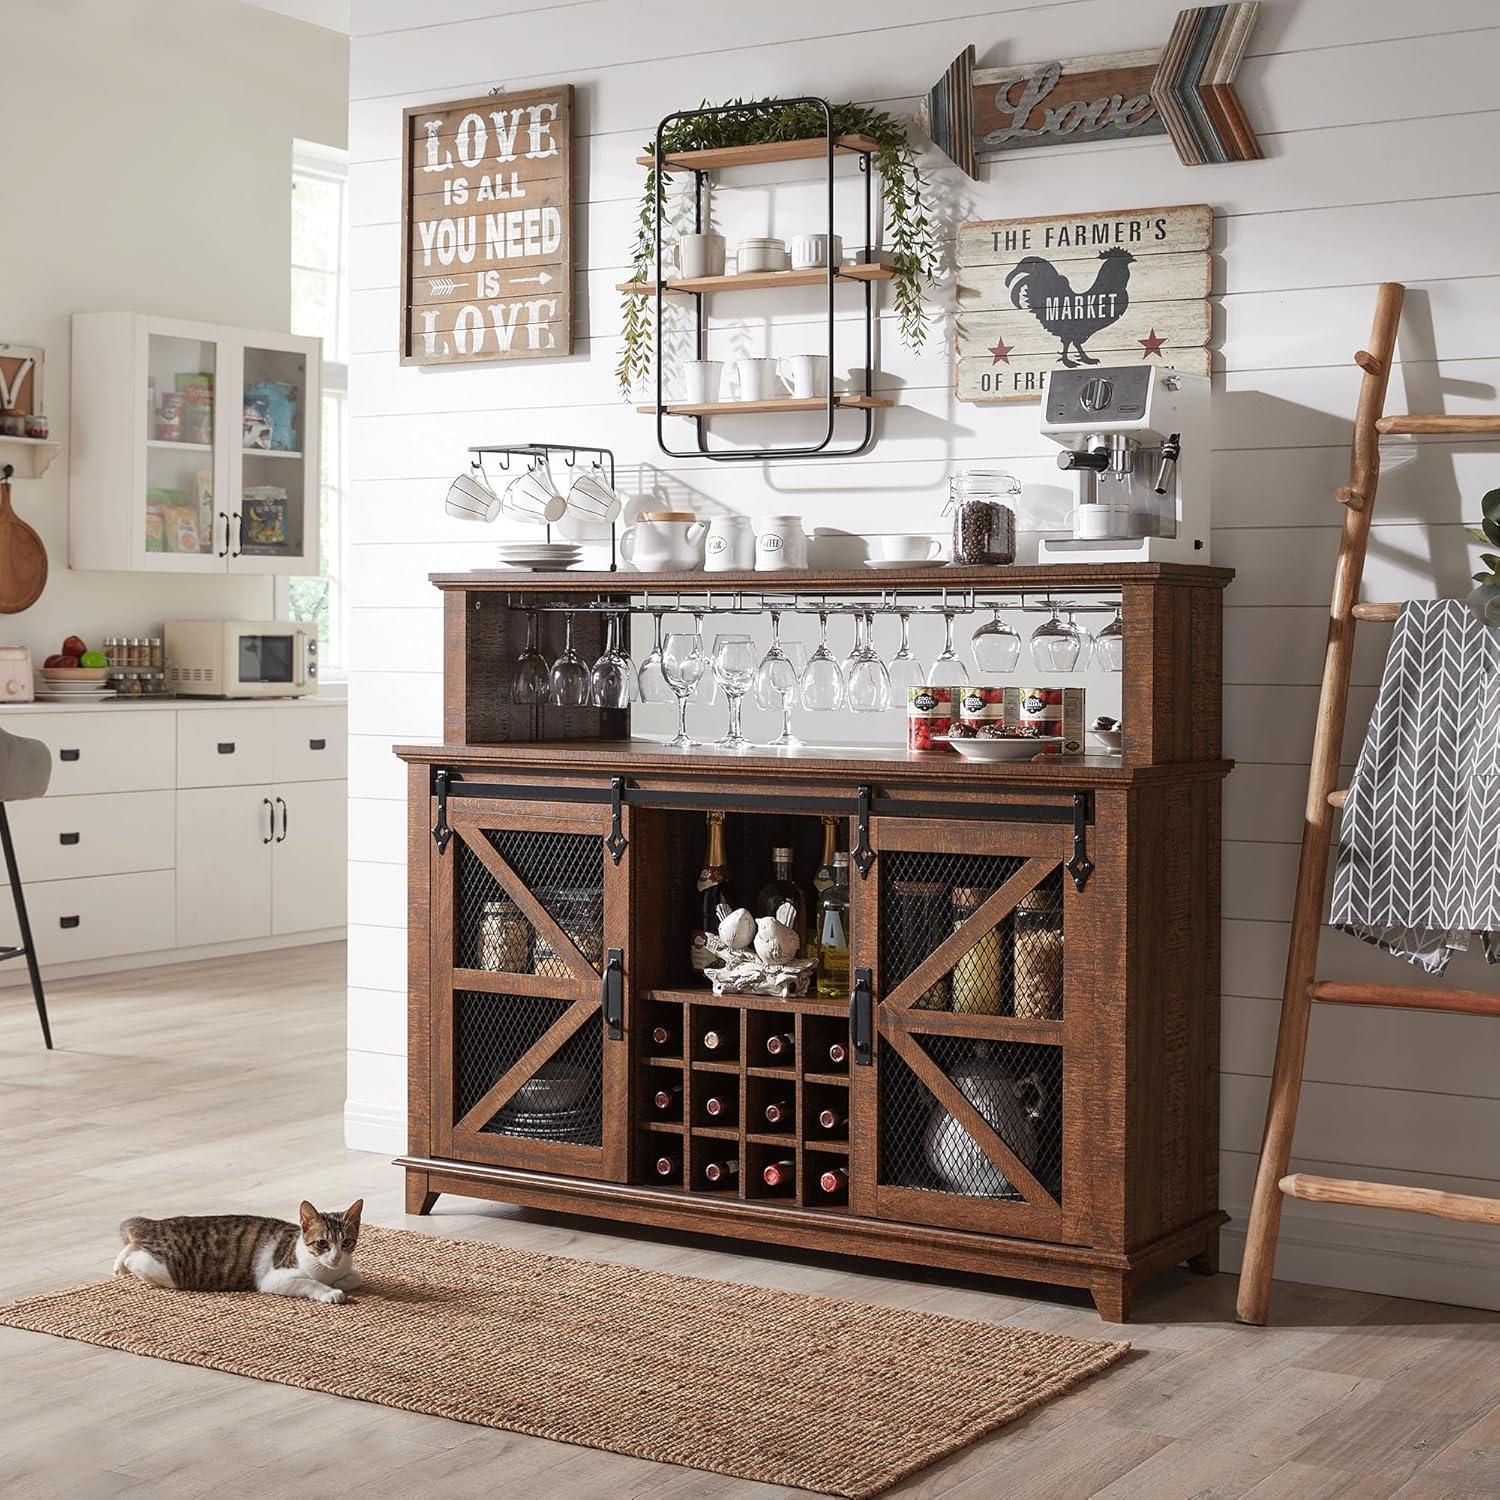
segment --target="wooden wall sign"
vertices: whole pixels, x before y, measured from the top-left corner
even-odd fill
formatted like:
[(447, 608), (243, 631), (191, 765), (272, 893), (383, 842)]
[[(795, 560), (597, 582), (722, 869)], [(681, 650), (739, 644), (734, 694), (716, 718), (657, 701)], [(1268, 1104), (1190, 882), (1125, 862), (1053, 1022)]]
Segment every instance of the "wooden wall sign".
[(1193, 373), (1210, 373), (1212, 209), (1205, 204), (967, 223), (959, 227), (957, 246), (957, 398), (972, 403), (991, 403), (1040, 399), (1050, 370), (1151, 360)]
[(42, 412), (44, 351), (39, 347), (0, 342), (0, 413), (26, 415)]
[(975, 48), (966, 47), (931, 90), (919, 117), (930, 136), (969, 176), (977, 176), (977, 157), (1045, 146), (1169, 133), (1184, 165), (1257, 159), (1261, 152), (1232, 86), (1258, 12), (1258, 0), (1181, 10), (1166, 46), (1127, 53), (1091, 56), (995, 69), (975, 69)]
[(572, 352), (571, 309), (572, 85), (559, 85), (406, 109), (403, 118), (403, 186), (400, 357), (403, 364), (434, 365), (567, 355)]

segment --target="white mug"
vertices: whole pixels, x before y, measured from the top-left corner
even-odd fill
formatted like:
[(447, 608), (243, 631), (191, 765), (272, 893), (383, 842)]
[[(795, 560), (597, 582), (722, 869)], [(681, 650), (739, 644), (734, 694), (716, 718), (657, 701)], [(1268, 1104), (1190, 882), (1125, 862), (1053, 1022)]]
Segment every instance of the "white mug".
[(678, 274), (681, 279), (692, 279), (725, 275), (726, 249), (724, 236), (715, 232), (685, 233), (679, 240), (677, 250)]
[(790, 381), (793, 397), (802, 399), (826, 397), (828, 390), (829, 356), (818, 354), (802, 354), (787, 357), (784, 362), (791, 369)]
[(715, 516), (710, 522), (705, 544), (704, 569), (709, 572), (748, 570), (755, 566), (755, 538), (746, 517), (738, 515)]
[(548, 469), (543, 466), (523, 472), (507, 487), (501, 499), (500, 509), (512, 518), (538, 524), (552, 524), (560, 520), (567, 510), (567, 501), (556, 489)]
[(757, 571), (775, 571), (807, 567), (807, 541), (799, 517), (781, 515), (756, 518), (755, 567)]
[(764, 401), (778, 398), (783, 394), (777, 374), (778, 361), (773, 358), (742, 358), (735, 361), (735, 369), (738, 385), (737, 399), (746, 402)]
[(712, 360), (690, 360), (683, 363), (684, 391), (685, 403), (691, 405), (713, 404), (720, 400), (722, 381), (723, 362)]
[(807, 269), (839, 264), (842, 258), (842, 244), (840, 235), (823, 233), (814, 233), (794, 236), (791, 242), (791, 264), (794, 269)]
[(611, 485), (602, 466), (596, 462), (575, 477), (569, 489), (566, 499), (567, 510), (578, 518), (607, 523), (612, 522), (620, 515), (623, 505), (622, 499)]
[(500, 512), (501, 501), (478, 475), (472, 472), (459, 475), (450, 486), (445, 503), (445, 509), (449, 515), (466, 520), (492, 522)]
[(899, 562), (917, 562), (935, 560), (941, 555), (942, 545), (935, 537), (913, 534), (894, 534), (877, 537), (875, 541), (881, 556), (888, 561)]

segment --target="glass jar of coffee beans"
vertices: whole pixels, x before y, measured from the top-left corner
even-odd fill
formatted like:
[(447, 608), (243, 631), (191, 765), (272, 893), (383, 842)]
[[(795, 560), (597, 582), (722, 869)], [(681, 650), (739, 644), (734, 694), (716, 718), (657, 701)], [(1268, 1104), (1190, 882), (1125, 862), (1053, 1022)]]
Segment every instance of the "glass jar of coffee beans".
[(953, 525), (951, 560), (955, 565), (993, 565), (1014, 563), (1016, 552), (1016, 516), (1014, 506), (1022, 492), (1020, 482), (1009, 473), (996, 469), (961, 469), (951, 476), (948, 509)]

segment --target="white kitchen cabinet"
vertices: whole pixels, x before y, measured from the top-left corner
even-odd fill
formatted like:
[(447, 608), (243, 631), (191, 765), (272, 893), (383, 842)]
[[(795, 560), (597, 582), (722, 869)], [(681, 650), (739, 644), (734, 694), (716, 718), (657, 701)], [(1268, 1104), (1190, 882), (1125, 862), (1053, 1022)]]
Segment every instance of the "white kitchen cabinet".
[(69, 440), (70, 494), (69, 564), (77, 569), (307, 575), (319, 571), (321, 340), (129, 313), (75, 314), (72, 333), (72, 405)]
[(347, 788), (343, 781), (278, 784), (272, 793), (279, 824), (273, 847), (272, 880), (272, 933), (281, 935), (343, 926), (347, 916)]
[(177, 785), (184, 788), (262, 785), (274, 779), (278, 721), (292, 715), (257, 714), (235, 709), (207, 709), (177, 714)]

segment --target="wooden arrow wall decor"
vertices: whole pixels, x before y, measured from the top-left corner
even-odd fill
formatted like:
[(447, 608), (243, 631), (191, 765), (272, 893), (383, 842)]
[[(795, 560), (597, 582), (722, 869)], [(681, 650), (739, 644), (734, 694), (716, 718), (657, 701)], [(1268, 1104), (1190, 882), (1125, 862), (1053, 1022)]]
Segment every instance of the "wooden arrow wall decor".
[(1232, 86), (1258, 12), (1258, 0), (1181, 10), (1165, 47), (1130, 53), (1082, 57), (1000, 69), (976, 69), (972, 45), (959, 55), (929, 93), (919, 116), (929, 135), (969, 176), (977, 176), (977, 157), (1021, 149), (1163, 133), (1169, 134), (1184, 165), (1254, 160), (1262, 153)]

